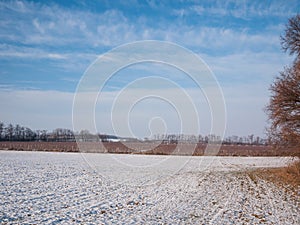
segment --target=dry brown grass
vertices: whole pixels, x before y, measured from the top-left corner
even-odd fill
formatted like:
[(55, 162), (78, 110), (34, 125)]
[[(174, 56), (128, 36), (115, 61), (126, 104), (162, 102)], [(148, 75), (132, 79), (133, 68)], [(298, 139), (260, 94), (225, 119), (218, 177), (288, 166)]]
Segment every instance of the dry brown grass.
[(300, 186), (300, 162), (299, 157), (298, 159), (286, 167), (276, 168), (260, 169), (252, 171), (251, 173), (256, 176), (267, 181), (272, 182), (276, 185), (282, 187), (287, 188), (292, 191), (297, 195), (299, 194)]
[(222, 145), (218, 153), (211, 145), (208, 152), (205, 144), (198, 143), (197, 145), (188, 143), (174, 144), (165, 144), (157, 142), (150, 143), (146, 142), (112, 142), (114, 143), (104, 142), (102, 145), (98, 142), (82, 142), (78, 143), (74, 142), (14, 142), (0, 141), (0, 150), (38, 151), (48, 151), (71, 152), (78, 152), (80, 146), (80, 151), (89, 152), (127, 153), (140, 154), (173, 155), (193, 155), (198, 156), (216, 154), (219, 156), (295, 156), (299, 151), (299, 149), (275, 149), (270, 146), (252, 145)]

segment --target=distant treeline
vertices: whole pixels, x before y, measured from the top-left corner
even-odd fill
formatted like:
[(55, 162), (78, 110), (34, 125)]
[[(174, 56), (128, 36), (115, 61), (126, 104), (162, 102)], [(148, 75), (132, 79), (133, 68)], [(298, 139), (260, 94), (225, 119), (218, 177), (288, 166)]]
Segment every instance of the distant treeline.
[[(2, 122), (0, 122), (0, 141), (32, 141), (55, 142), (73, 142), (77, 141), (88, 142), (92, 142), (100, 140), (104, 142), (109, 142), (109, 141), (113, 142), (120, 141), (120, 138), (114, 135), (104, 134), (92, 134), (87, 130), (83, 130), (79, 132), (73, 132), (72, 130), (63, 128), (57, 128), (52, 131), (45, 130), (33, 130), (27, 127), (22, 126), (18, 124), (16, 125), (10, 124), (6, 125)], [(127, 138), (126, 140), (137, 141), (137, 138)]]
[(3, 141), (75, 141), (75, 139), (73, 131), (69, 129), (63, 129), (59, 128), (54, 130), (50, 132), (46, 130), (33, 130), (27, 127), (22, 126), (18, 124), (16, 125), (10, 124), (6, 125), (2, 122), (0, 122), (0, 140)]
[[(43, 130), (33, 130), (27, 127), (22, 126), (18, 124), (16, 125), (10, 124), (6, 125), (2, 122), (0, 122), (0, 141), (25, 141), (60, 142), (73, 142), (77, 141), (86, 142), (92, 142), (100, 140), (104, 142), (132, 141), (141, 141), (136, 138), (123, 138), (112, 135), (102, 134), (92, 134), (87, 130), (83, 130), (79, 132), (74, 132), (70, 129), (60, 128), (54, 129), (53, 131)], [(240, 145), (268, 145), (268, 140), (253, 135), (249, 135), (245, 137), (233, 136), (228, 137), (222, 140), (221, 136), (217, 136), (212, 134), (204, 136), (200, 135), (169, 134), (165, 135), (155, 134), (152, 139), (146, 138), (142, 141), (147, 142), (155, 142), (159, 141), (166, 144), (175, 144), (179, 142), (184, 143), (218, 143)]]
[(219, 136), (213, 134), (205, 135), (207, 136), (199, 135), (193, 135), (175, 134), (169, 135), (171, 134), (162, 135), (156, 134), (151, 140), (159, 141), (162, 140), (163, 142), (174, 143), (180, 142), (195, 143), (220, 143), (227, 144), (248, 145), (266, 145), (268, 144), (268, 140), (252, 134), (247, 136), (239, 137), (241, 136), (233, 136), (227, 137), (223, 139)]

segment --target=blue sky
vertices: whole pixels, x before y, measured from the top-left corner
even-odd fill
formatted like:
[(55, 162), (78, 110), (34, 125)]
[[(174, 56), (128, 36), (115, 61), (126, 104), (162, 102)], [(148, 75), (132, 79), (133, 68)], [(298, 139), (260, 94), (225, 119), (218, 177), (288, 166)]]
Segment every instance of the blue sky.
[[(0, 103), (1, 110), (0, 119), (5, 122), (19, 123), (36, 129), (62, 127), (71, 127), (72, 96), (82, 75), (87, 68), (98, 56), (115, 47), (132, 41), (151, 40), (170, 41), (189, 49), (199, 55), (211, 68), (223, 89), (228, 115), (227, 135), (237, 134), (244, 135), (251, 133), (263, 135), (267, 120), (262, 108), (267, 104), (269, 96), (268, 88), (274, 78), (282, 68), (292, 62), (292, 58), (281, 51), (279, 38), (289, 17), (299, 13), (299, 1), (178, 1), (85, 1), (81, 0), (61, 1), (0, 1)], [(122, 80), (115, 79), (108, 84), (112, 87), (121, 87), (120, 83), (129, 82), (132, 77), (139, 77), (142, 72), (139, 67), (133, 71), (127, 70), (127, 77), (123, 76)], [(189, 88), (187, 82), (178, 80), (183, 87)], [(111, 132), (108, 128), (103, 128), (103, 132)]]

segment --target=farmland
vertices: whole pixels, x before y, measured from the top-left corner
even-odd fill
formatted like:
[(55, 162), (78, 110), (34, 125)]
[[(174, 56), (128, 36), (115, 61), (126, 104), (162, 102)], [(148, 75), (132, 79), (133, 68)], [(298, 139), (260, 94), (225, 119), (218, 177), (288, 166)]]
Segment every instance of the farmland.
[(7, 224), (135, 224), (247, 224), (299, 224), (299, 192), (292, 191), (288, 186), (280, 188), (272, 183), (270, 183), (251, 173), (252, 169), (281, 167), (286, 165), (294, 159), (287, 157), (254, 157), (170, 156), (114, 154), (105, 154), (11, 151), (0, 151), (1, 182), (0, 189), (0, 224)]
[[(116, 143), (110, 142), (78, 142), (80, 143), (72, 142), (10, 142), (2, 141), (0, 144), (0, 149), (8, 150), (29, 151), (43, 151), (66, 152), (87, 152), (110, 153), (117, 153), (157, 155), (196, 155), (194, 156), (210, 155), (206, 151), (207, 145), (202, 143), (194, 144), (189, 143), (171, 144), (165, 144), (157, 142), (148, 143), (146, 142), (120, 142)], [(293, 150), (277, 150), (265, 145), (238, 145), (222, 145), (219, 151), (216, 152), (212, 155), (225, 156), (288, 156), (295, 155), (299, 152), (297, 149)]]

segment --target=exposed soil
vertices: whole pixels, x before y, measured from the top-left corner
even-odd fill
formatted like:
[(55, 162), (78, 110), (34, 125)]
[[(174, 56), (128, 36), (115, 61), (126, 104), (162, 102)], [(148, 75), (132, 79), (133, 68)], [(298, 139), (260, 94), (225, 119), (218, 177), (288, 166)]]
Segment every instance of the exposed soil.
[(102, 143), (96, 142), (82, 142), (78, 143), (74, 142), (0, 142), (0, 149), (5, 150), (30, 151), (43, 151), (66, 152), (87, 152), (108, 153), (131, 154), (163, 155), (191, 155), (200, 156), (207, 155), (230, 156), (289, 156), (297, 154), (299, 150), (278, 150), (274, 149), (269, 146), (259, 145), (222, 145), (220, 149), (216, 146), (211, 146), (207, 149), (207, 145), (202, 143), (194, 144), (189, 143), (171, 144), (167, 144), (156, 142), (149, 143), (145, 142), (122, 142), (114, 143), (106, 142)]

